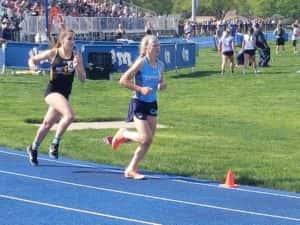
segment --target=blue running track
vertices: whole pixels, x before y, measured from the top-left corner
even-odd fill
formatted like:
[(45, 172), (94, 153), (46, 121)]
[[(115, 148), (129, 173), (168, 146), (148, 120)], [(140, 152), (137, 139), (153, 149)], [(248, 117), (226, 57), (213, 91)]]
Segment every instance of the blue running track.
[(300, 194), (254, 187), (244, 186), (230, 189), (222, 188), (215, 182), (190, 178), (145, 172), (147, 179), (140, 181), (131, 180), (123, 178), (123, 168), (68, 159), (62, 157), (58, 160), (49, 159), (45, 154), (39, 154), (39, 167), (30, 166), (25, 151), (20, 151), (2, 148), (0, 146), (0, 225), (125, 225), (146, 224), (153, 225), (157, 224), (170, 225), (300, 225)]

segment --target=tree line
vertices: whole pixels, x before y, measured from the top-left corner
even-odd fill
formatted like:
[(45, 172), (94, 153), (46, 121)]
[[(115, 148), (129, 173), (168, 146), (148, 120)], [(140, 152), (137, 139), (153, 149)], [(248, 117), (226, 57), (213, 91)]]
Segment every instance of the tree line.
[[(223, 18), (226, 13), (231, 10), (236, 10), (237, 15), (249, 17), (253, 17), (253, 16), (265, 18), (269, 18), (275, 15), (279, 16), (283, 18), (296, 19), (300, 18), (300, 1), (294, 0), (198, 0), (199, 6), (197, 9), (197, 15), (206, 16), (214, 16), (219, 19)], [(187, 18), (191, 16), (192, 0), (132, 0), (130, 1), (135, 4), (144, 8), (153, 10), (159, 14), (180, 14)]]

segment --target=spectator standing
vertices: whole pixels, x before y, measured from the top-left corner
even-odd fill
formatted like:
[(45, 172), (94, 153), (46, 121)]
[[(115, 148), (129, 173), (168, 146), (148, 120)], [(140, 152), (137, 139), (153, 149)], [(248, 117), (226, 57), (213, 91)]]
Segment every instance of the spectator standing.
[(122, 24), (120, 23), (119, 22), (117, 30), (115, 31), (115, 35), (116, 39), (124, 39), (124, 37), (126, 33), (126, 32)]
[(217, 50), (218, 48), (218, 46), (223, 34), (224, 30), (221, 24), (221, 23), (218, 22), (216, 27), (215, 38), (215, 44)]
[(56, 18), (60, 13), (61, 15), (61, 11), (60, 9), (55, 3), (55, 1), (53, 1), (49, 11), (49, 22), (48, 20), (49, 25), (48, 26), (49, 32), (51, 32), (53, 23), (54, 23)]
[(250, 63), (253, 67), (254, 73), (257, 74), (258, 72), (257, 68), (256, 59), (255, 52), (256, 54), (256, 39), (254, 34), (254, 30), (251, 26), (251, 28), (249, 28), (248, 33), (245, 35), (244, 36), (242, 44), (242, 48), (244, 53), (244, 67), (243, 72), (245, 75), (245, 72), (249, 64)]
[(6, 17), (2, 19), (1, 23), (0, 38), (0, 42), (3, 43), (10, 40), (13, 40), (13, 31), (10, 27), (10, 21)]
[(229, 28), (227, 28), (224, 32), (222, 37), (219, 43), (218, 49), (219, 51), (222, 55), (221, 71), (221, 75), (224, 75), (225, 71), (225, 67), (228, 60), (230, 61), (230, 64), (231, 72), (234, 73), (234, 55), (235, 45), (233, 36), (231, 34), (231, 29)]
[(190, 39), (192, 36), (193, 28), (190, 20), (186, 20), (184, 27), (184, 31), (185, 37), (186, 39)]
[(274, 34), (276, 38), (276, 54), (280, 53), (279, 52), (279, 49), (281, 49), (281, 51), (284, 51), (285, 39), (285, 30), (283, 28), (281, 23), (278, 23), (276, 28), (273, 33), (274, 33)]
[(270, 48), (265, 38), (265, 36), (259, 23), (255, 23), (254, 26), (254, 34), (256, 41), (256, 46), (258, 50), (259, 54), (259, 66), (267, 67), (269, 66), (270, 56)]
[(178, 31), (177, 35), (180, 36), (180, 37), (184, 35), (184, 21), (183, 20), (179, 20), (178, 23)]
[(78, 17), (79, 15), (79, 14), (76, 8), (74, 8), (76, 7), (72, 8), (72, 10), (70, 14), (70, 16), (74, 17)]
[(256, 44), (257, 48), (263, 49), (265, 48), (269, 48), (267, 41), (266, 41), (264, 33), (263, 34), (262, 29), (259, 23), (255, 23), (254, 26), (254, 35), (256, 39)]
[(34, 2), (31, 8), (31, 15), (34, 16), (40, 16), (42, 14), (41, 11), (42, 10), (40, 5), (39, 2), (35, 1), (37, 2)]
[(149, 21), (147, 21), (145, 27), (145, 33), (146, 35), (150, 35), (154, 34), (153, 31), (154, 33), (153, 29), (154, 30), (152, 23)]
[(292, 28), (293, 28), (291, 37), (293, 50), (294, 54), (298, 53), (297, 52), (297, 41), (300, 37), (300, 28), (298, 22), (297, 24), (297, 20), (296, 22), (292, 24)]

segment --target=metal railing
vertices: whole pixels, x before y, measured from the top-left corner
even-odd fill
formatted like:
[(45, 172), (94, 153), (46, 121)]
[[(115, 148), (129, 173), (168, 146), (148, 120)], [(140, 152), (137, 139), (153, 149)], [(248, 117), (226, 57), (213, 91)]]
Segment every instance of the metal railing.
[[(63, 19), (66, 26), (71, 29), (76, 33), (78, 37), (83, 37), (80, 39), (90, 39), (94, 40), (99, 39), (105, 39), (105, 35), (114, 33), (120, 23), (122, 24), (125, 29), (127, 34), (136, 33), (144, 33), (145, 24), (150, 21), (156, 31), (161, 30), (170, 30), (177, 31), (177, 18), (169, 16), (148, 17), (136, 18), (127, 18), (105, 17), (78, 17), (64, 16)], [(20, 34), (20, 41), (33, 41), (33, 36), (37, 34), (41, 34), (45, 33), (45, 17), (41, 16), (26, 16), (20, 25), (21, 29)], [(58, 34), (58, 24), (53, 23), (50, 30), (51, 34)]]

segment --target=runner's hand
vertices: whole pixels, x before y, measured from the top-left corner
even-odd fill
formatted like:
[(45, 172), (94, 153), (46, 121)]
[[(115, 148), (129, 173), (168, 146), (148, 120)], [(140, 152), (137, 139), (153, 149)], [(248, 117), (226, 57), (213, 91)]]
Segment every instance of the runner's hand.
[(142, 95), (148, 95), (153, 89), (149, 87), (141, 87), (140, 92)]

